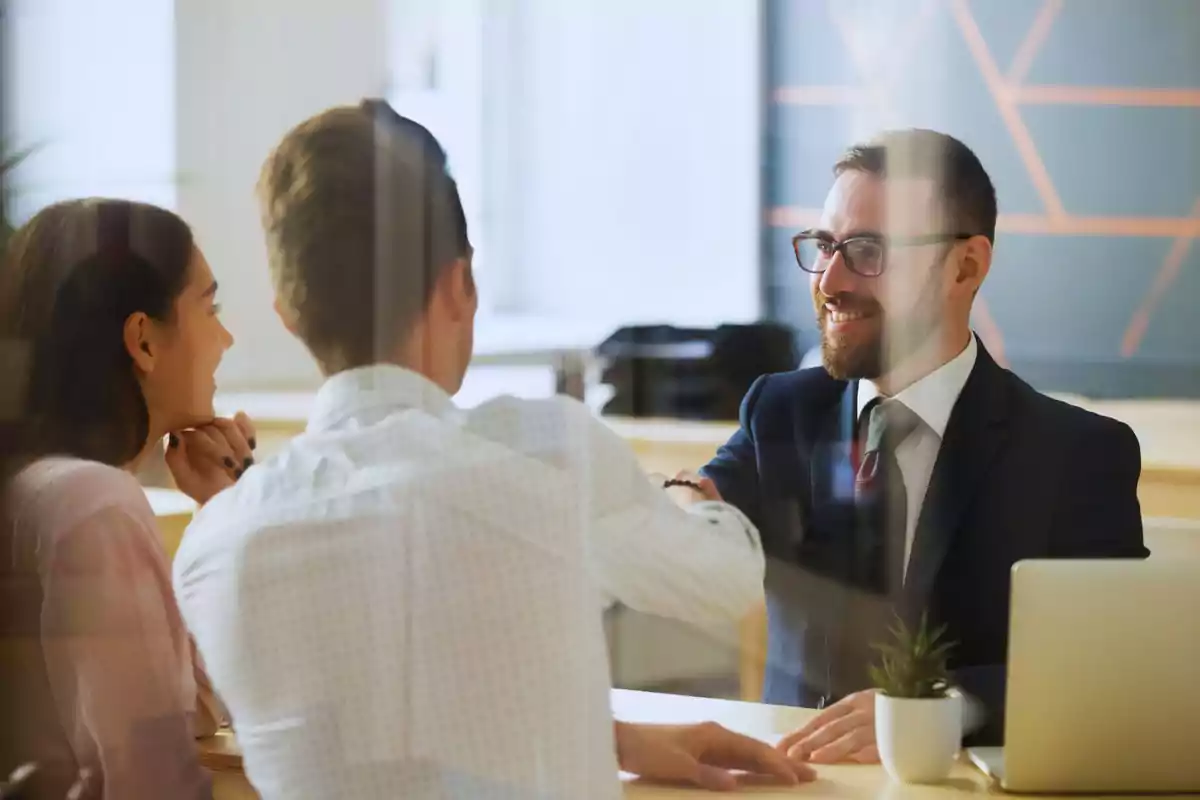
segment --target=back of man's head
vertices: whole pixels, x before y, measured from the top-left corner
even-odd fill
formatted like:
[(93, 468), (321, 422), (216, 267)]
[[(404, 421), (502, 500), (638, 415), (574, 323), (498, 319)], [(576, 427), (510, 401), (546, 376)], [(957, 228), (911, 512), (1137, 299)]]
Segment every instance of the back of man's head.
[(327, 374), (391, 359), (425, 313), (443, 270), (471, 253), (464, 213), (455, 182), (447, 172), (445, 152), (432, 134), (418, 123), (400, 116), (382, 101), (367, 100), (356, 106), (334, 108), (301, 123), (286, 135), (265, 162), (259, 182), (261, 209), (278, 309)]

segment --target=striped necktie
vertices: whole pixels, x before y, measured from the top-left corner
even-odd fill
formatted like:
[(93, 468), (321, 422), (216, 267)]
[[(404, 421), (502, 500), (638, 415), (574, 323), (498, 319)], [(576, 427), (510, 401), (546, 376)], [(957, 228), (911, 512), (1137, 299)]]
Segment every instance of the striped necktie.
[(881, 593), (897, 593), (903, 582), (907, 529), (907, 494), (903, 476), (895, 454), (897, 447), (920, 426), (920, 418), (901, 402), (893, 398), (874, 398), (864, 410), (865, 427), (860, 461), (856, 475), (856, 503), (859, 509), (860, 531), (865, 562), (861, 566), (870, 577), (866, 582)]

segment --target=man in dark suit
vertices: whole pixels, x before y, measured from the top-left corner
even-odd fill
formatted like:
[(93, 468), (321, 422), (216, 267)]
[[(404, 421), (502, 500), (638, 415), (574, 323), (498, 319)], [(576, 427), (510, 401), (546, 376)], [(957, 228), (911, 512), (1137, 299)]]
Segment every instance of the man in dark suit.
[(781, 748), (817, 762), (875, 761), (874, 701), (865, 669), (894, 615), (915, 623), (923, 613), (955, 643), (949, 662), (955, 681), (983, 710), (971, 743), (994, 743), (1001, 739), (1011, 567), (1029, 558), (1145, 558), (1136, 488), (1140, 471), (1140, 446), (1128, 426), (1043, 396), (994, 361), (969, 328), (971, 307), (992, 261), (997, 211), (993, 183), (972, 150), (950, 136), (926, 130), (885, 133), (878, 141), (854, 147), (839, 161), (819, 226), (798, 235), (793, 242), (800, 268), (808, 273), (822, 340), (823, 367), (761, 377), (743, 399), (739, 430), (702, 471), (723, 498), (739, 507), (757, 524), (770, 559), (766, 580), (769, 632), (764, 701), (825, 708), (814, 722), (783, 740)]

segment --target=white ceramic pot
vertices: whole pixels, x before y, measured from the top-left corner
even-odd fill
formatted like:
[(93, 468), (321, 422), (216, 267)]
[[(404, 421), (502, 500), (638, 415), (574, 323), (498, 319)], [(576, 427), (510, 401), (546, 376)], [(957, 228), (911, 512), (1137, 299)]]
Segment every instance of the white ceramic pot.
[(877, 745), (882, 763), (893, 779), (905, 783), (937, 783), (947, 778), (961, 747), (963, 726), (962, 696), (955, 692), (945, 698), (935, 699), (894, 698), (877, 692), (875, 702), (875, 721)]

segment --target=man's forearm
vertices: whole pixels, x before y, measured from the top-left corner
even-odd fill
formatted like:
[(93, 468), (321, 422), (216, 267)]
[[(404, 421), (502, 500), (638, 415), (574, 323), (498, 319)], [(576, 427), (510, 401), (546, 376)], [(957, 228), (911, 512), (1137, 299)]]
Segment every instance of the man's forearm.
[(641, 508), (597, 522), (594, 530), (603, 546), (593, 548), (592, 557), (605, 592), (631, 609), (702, 626), (737, 623), (762, 599), (765, 561), (752, 526), (748, 532), (733, 510), (699, 509), (691, 513), (667, 504), (653, 508)]
[(614, 745), (618, 766), (622, 768), (625, 761), (625, 755), (627, 751), (629, 734), (629, 724), (614, 719), (613, 725), (614, 741)]

